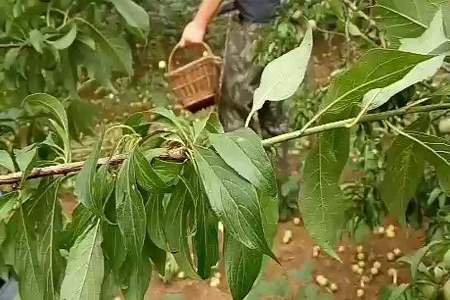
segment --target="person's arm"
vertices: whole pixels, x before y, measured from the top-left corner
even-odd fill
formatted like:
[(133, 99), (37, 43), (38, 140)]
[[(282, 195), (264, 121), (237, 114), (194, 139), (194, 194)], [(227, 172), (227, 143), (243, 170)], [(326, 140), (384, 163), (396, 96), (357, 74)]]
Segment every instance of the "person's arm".
[(215, 15), (219, 8), (222, 0), (203, 0), (197, 13), (192, 21), (186, 25), (182, 36), (180, 42), (180, 46), (183, 47), (190, 44), (200, 43), (203, 41), (206, 31), (207, 27), (209, 23)]

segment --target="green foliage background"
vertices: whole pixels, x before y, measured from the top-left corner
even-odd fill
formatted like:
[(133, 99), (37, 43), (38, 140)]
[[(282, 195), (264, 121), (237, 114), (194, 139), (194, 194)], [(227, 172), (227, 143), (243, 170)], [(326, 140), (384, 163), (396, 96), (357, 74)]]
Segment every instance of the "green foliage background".
[[(59, 1), (7, 0), (0, 3), (0, 166), (6, 173), (21, 172), (21, 181), (6, 190), (0, 201), (0, 264), (2, 277), (12, 273), (19, 281), (20, 295), (24, 299), (97, 299), (121, 292), (127, 299), (142, 299), (147, 289), (153, 268), (164, 277), (167, 257), (172, 256), (188, 277), (205, 279), (211, 276), (212, 269), (222, 258), (233, 299), (242, 299), (249, 293), (259, 275), (264, 255), (277, 260), (271, 248), (278, 220), (279, 195), (272, 162), (265, 150), (275, 142), (261, 140), (256, 133), (247, 128), (225, 134), (215, 113), (176, 116), (173, 111), (161, 108), (129, 115), (125, 121), (104, 128), (94, 127), (95, 105), (85, 100), (100, 94), (114, 101), (125, 90), (136, 90), (139, 98), (150, 89), (150, 108), (157, 98), (169, 99), (162, 71), (155, 68), (177, 42), (181, 27), (192, 15), (197, 1)], [(450, 273), (447, 254), (449, 234), (450, 143), (448, 133), (440, 129), (440, 122), (448, 117), (448, 111), (359, 123), (368, 113), (416, 106), (448, 104), (448, 71), (450, 8), (448, 1), (409, 1), (377, 0), (371, 8), (363, 1), (290, 1), (286, 2), (273, 24), (261, 39), (255, 62), (267, 67), (254, 101), (255, 111), (263, 101), (278, 101), (293, 97), (296, 132), (281, 138), (285, 141), (300, 136), (314, 125), (322, 128), (347, 119), (344, 125), (318, 131), (304, 161), (298, 204), (306, 228), (314, 239), (327, 253), (336, 258), (335, 246), (345, 232), (356, 233), (362, 226), (377, 227), (388, 213), (401, 223), (422, 226), (429, 217), (429, 245), (410, 260), (412, 283), (389, 292), (411, 299), (424, 292), (424, 285), (436, 287), (436, 297), (445, 295)], [(307, 71), (312, 31), (326, 41), (339, 36), (346, 44), (342, 67), (323, 90), (297, 89)], [(77, 145), (89, 144), (87, 160), (75, 180), (69, 169), (66, 177), (52, 176), (32, 180), (36, 168), (51, 166), (57, 168), (73, 162)], [(74, 192), (80, 202), (74, 212), (66, 215), (60, 201), (62, 191)], [(352, 168), (364, 174), (350, 183), (341, 181), (346, 168)], [(212, 35), (213, 43), (219, 50), (225, 34), (220, 23)], [(219, 220), (224, 226), (224, 253), (219, 256)], [(356, 59), (349, 59), (355, 52), (374, 47)], [(95, 142), (83, 136), (103, 132)], [(443, 269), (437, 279), (435, 267)]]

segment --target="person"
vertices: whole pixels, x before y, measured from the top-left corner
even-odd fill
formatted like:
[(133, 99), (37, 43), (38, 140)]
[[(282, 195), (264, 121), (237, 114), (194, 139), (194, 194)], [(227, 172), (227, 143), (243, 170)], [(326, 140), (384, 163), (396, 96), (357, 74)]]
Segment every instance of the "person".
[[(233, 18), (229, 31), (227, 51), (224, 55), (224, 69), (222, 95), (218, 109), (220, 120), (226, 131), (231, 131), (243, 127), (246, 119), (251, 109), (254, 91), (258, 86), (263, 68), (254, 63), (255, 50), (257, 41), (263, 30), (273, 19), (281, 0), (235, 0), (233, 3), (239, 14)], [(200, 43), (204, 40), (208, 26), (217, 13), (221, 6), (223, 0), (203, 0), (193, 20), (185, 26), (180, 42), (182, 47)], [(265, 137), (275, 136), (287, 131), (288, 127), (286, 113), (281, 102), (266, 102), (264, 106), (258, 113), (258, 122), (252, 121), (251, 126), (258, 131)]]

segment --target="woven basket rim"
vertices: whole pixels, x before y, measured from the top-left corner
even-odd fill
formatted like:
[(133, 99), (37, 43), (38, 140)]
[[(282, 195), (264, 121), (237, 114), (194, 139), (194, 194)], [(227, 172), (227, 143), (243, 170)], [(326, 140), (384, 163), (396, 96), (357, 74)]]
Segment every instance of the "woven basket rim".
[(176, 75), (185, 71), (200, 63), (206, 61), (213, 60), (215, 64), (222, 63), (222, 58), (219, 57), (214, 55), (215, 56), (209, 56), (203, 57), (191, 62), (176, 69), (172, 71), (165, 73), (165, 77), (170, 77)]

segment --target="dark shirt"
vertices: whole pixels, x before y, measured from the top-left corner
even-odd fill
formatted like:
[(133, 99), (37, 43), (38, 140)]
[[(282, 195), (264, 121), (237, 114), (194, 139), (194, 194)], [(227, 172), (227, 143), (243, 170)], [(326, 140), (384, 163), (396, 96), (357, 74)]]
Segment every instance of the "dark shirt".
[(280, 0), (236, 0), (235, 4), (239, 11), (242, 18), (244, 22), (261, 23), (267, 23), (271, 21), (274, 16), (275, 12), (277, 8), (280, 4)]

